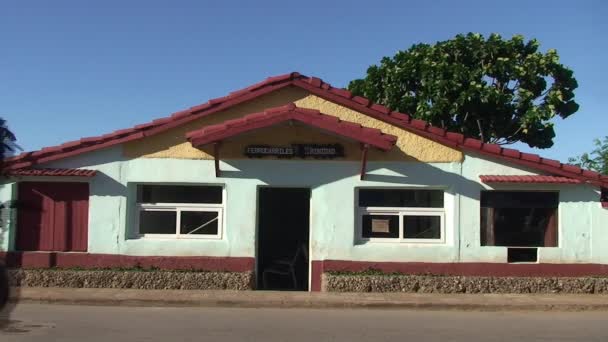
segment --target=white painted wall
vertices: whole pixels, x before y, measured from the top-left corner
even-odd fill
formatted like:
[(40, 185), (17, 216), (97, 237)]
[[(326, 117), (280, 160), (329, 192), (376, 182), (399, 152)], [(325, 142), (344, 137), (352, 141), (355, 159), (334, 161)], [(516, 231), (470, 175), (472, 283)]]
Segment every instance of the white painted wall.
[[(489, 186), (479, 183), (479, 174), (530, 174), (531, 172), (468, 154), (463, 163), (369, 162), (367, 180), (359, 181), (359, 162), (299, 160), (280, 161), (272, 160), (231, 160), (221, 162), (222, 174), (220, 178), (215, 178), (213, 161), (173, 159), (146, 159), (124, 160), (119, 146), (108, 149), (52, 163), (45, 167), (79, 167), (99, 170), (98, 174), (91, 182), (91, 191), (89, 219), (89, 252), (96, 253), (143, 255), (255, 256), (256, 208), (257, 188), (264, 185), (302, 187), (311, 187), (311, 259), (357, 260), (361, 261), (488, 262), (506, 262), (506, 247), (481, 247), (479, 233), (479, 192)], [(140, 182), (167, 182), (191, 184), (220, 184), (226, 187), (225, 230), (222, 240), (131, 239), (129, 233), (133, 230), (132, 215), (135, 198), (134, 184)], [(444, 244), (416, 244), (377, 242), (359, 243), (355, 236), (355, 187), (440, 187), (445, 189), (446, 223), (446, 239)], [(599, 202), (599, 189), (586, 185), (507, 185), (496, 189), (560, 190), (559, 225), (559, 248), (540, 248), (539, 257), (541, 262), (557, 263), (561, 262), (608, 263), (608, 210), (602, 209)], [(13, 197), (14, 187), (4, 184), (0, 191), (0, 201), (5, 201)], [(4, 232), (1, 246), (2, 250), (13, 249), (14, 235)]]

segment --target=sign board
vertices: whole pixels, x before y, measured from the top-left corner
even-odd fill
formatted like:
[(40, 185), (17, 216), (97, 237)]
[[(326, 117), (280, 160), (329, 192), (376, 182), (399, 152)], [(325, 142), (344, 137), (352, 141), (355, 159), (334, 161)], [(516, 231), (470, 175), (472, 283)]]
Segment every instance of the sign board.
[(384, 219), (372, 218), (371, 223), (372, 232), (377, 233), (389, 233), (390, 231), (390, 226), (389, 219)]
[(247, 157), (254, 158), (259, 158), (268, 156), (272, 156), (280, 158), (306, 158), (310, 157), (320, 159), (329, 159), (333, 158), (344, 157), (344, 149), (342, 145), (338, 144), (292, 144), (288, 146), (253, 145), (246, 146), (244, 153)]

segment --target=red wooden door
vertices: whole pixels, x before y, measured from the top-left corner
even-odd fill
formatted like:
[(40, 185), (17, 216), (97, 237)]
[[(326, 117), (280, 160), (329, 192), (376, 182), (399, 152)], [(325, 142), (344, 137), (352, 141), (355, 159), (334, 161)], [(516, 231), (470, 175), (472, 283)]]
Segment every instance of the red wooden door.
[(88, 207), (89, 189), (87, 183), (35, 182), (21, 182), (18, 188), (18, 195), (19, 201), (17, 223), (17, 249), (28, 251), (86, 251), (88, 236)]

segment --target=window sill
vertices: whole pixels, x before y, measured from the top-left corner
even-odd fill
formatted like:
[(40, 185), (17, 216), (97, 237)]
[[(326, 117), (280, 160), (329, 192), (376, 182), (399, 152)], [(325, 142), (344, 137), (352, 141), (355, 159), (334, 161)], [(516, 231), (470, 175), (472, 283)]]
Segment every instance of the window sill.
[(447, 246), (446, 242), (443, 240), (408, 240), (386, 239), (361, 239), (356, 242), (357, 245), (376, 244), (380, 245), (385, 244), (389, 244), (409, 246)]
[(497, 246), (487, 245), (483, 245), (478, 247), (485, 248), (489, 247), (492, 248), (528, 248), (547, 249), (553, 249), (562, 248), (559, 246), (532, 246), (534, 247), (526, 246)]
[(189, 241), (206, 240), (217, 241), (222, 240), (222, 236), (203, 236), (185, 237), (181, 237), (173, 235), (163, 235), (149, 236), (141, 235), (139, 236), (135, 236), (128, 239), (131, 240), (140, 240), (163, 241), (175, 241), (182, 240)]

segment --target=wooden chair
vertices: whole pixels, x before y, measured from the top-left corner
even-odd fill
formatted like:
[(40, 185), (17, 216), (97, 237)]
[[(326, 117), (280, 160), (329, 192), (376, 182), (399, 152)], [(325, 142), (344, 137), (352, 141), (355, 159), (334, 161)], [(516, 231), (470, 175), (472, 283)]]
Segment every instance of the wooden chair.
[(295, 268), (298, 261), (302, 254), (308, 260), (308, 253), (306, 245), (302, 243), (297, 249), (292, 259), (275, 260), (268, 266), (264, 269), (262, 273), (263, 283), (264, 288), (267, 289), (268, 287), (268, 274), (273, 274), (283, 276), (290, 276), (293, 282), (293, 288), (296, 289), (298, 288), (297, 278)]

